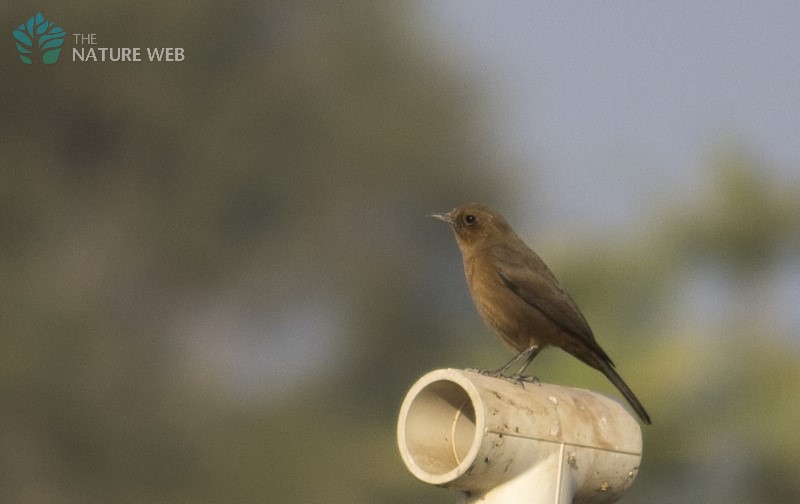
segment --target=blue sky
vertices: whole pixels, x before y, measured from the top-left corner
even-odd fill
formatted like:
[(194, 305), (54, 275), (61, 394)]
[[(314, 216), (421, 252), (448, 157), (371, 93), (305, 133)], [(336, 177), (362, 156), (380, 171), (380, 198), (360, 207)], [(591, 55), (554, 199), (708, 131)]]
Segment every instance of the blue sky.
[(679, 2), (465, 2), (448, 0), (421, 3), (420, 29), (439, 46), (445, 58), (468, 75), (488, 97), (493, 116), (485, 118), (499, 146), (521, 173), (520, 196), (531, 208), (518, 208), (519, 213), (536, 212), (544, 221), (536, 229), (557, 227), (567, 223), (580, 227), (623, 225), (644, 209), (680, 205), (683, 199), (703, 190), (705, 162), (713, 152), (731, 143), (744, 147), (772, 178), (800, 180), (800, 1)]

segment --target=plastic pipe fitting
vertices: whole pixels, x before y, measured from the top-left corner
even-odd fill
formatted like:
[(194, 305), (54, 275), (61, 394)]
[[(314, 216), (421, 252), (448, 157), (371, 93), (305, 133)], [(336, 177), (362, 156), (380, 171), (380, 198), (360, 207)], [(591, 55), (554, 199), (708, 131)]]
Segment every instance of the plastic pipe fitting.
[(641, 429), (636, 419), (621, 404), (610, 398), (592, 391), (540, 383), (516, 383), (508, 379), (485, 376), (473, 371), (444, 369), (427, 373), (412, 386), (401, 407), (398, 424), (398, 442), (402, 458), (413, 475), (424, 482), (457, 490), (457, 503), (513, 504), (532, 503), (615, 503), (632, 484), (638, 472), (642, 449)]

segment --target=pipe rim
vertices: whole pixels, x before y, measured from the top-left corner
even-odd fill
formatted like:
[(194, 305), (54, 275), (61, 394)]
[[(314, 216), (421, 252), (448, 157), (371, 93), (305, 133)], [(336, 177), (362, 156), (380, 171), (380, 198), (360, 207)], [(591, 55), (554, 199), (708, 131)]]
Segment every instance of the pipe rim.
[[(471, 467), (480, 449), (486, 422), (479, 393), (475, 385), (457, 369), (441, 369), (426, 374), (411, 387), (402, 404), (398, 421), (398, 442), (402, 458), (408, 469), (419, 479), (430, 484), (443, 485), (464, 475)], [(436, 434), (433, 439), (420, 437), (422, 430), (429, 433), (432, 429)], [(424, 423), (427, 429), (416, 429)], [(431, 422), (437, 423), (431, 430)]]

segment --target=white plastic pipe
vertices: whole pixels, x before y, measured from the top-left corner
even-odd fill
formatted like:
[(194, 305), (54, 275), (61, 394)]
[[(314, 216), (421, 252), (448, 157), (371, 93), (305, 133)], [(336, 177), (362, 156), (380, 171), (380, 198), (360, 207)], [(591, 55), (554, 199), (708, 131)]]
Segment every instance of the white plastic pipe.
[(640, 464), (642, 443), (640, 426), (634, 417), (619, 403), (603, 395), (586, 390), (540, 383), (517, 384), (505, 379), (489, 377), (467, 370), (444, 369), (427, 373), (412, 386), (401, 407), (398, 424), (398, 443), (403, 460), (413, 475), (424, 482), (457, 490), (457, 503), (512, 504), (549, 503), (615, 503), (634, 482)]

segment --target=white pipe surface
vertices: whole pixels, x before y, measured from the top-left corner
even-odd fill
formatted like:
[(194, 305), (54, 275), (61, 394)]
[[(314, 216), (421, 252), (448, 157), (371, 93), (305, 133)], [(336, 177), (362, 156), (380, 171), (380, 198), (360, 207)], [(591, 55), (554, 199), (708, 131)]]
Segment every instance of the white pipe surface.
[(639, 423), (621, 404), (610, 398), (591, 391), (540, 383), (515, 383), (506, 379), (490, 377), (466, 370), (442, 369), (426, 374), (412, 386), (401, 407), (398, 424), (398, 441), (401, 455), (408, 469), (419, 479), (430, 484), (452, 488), (458, 491), (458, 504), (607, 503), (616, 502), (631, 485), (637, 474), (641, 458), (642, 441)]

